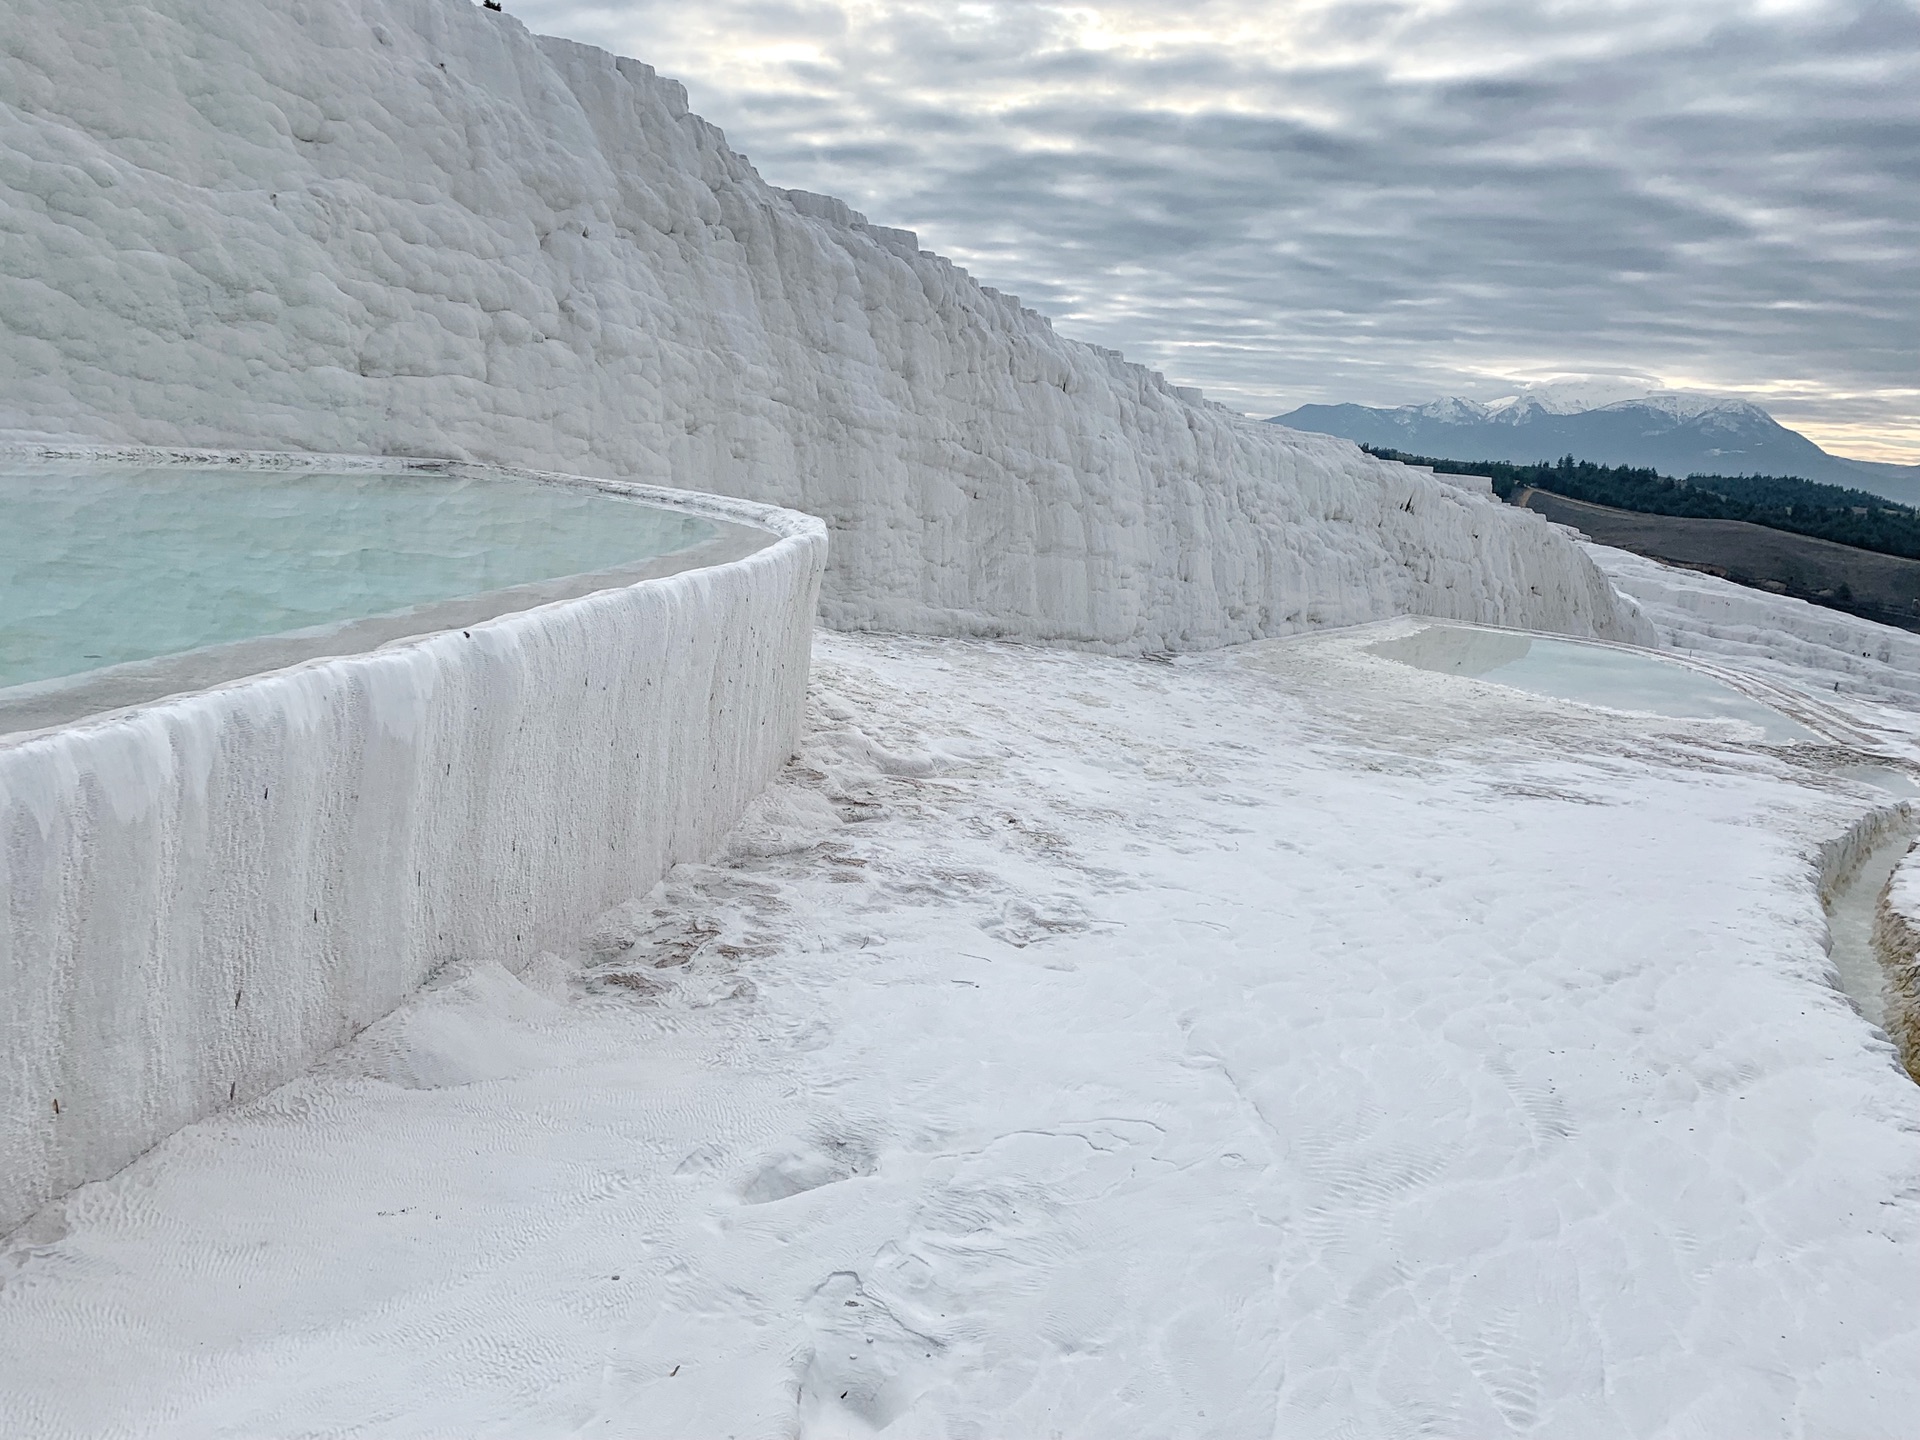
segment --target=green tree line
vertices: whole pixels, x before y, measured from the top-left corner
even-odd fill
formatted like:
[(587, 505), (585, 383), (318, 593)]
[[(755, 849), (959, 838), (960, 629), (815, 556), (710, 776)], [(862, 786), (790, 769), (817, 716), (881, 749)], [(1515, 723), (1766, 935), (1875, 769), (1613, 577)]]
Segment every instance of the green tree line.
[(1682, 480), (1662, 476), (1654, 470), (1623, 466), (1607, 467), (1567, 456), (1554, 463), (1520, 464), (1492, 461), (1466, 462), (1407, 454), (1391, 449), (1363, 446), (1368, 453), (1387, 460), (1432, 467), (1436, 472), (1491, 476), (1496, 493), (1509, 500), (1522, 489), (1536, 488), (1573, 499), (1636, 512), (1686, 517), (1740, 520), (1881, 553), (1920, 559), (1920, 512), (1868, 492), (1803, 480), (1795, 477), (1691, 475)]

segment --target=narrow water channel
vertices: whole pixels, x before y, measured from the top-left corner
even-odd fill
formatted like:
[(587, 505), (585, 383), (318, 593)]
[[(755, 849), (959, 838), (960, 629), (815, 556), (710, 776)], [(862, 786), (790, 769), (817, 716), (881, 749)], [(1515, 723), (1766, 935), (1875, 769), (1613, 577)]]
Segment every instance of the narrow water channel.
[(1911, 823), (1894, 825), (1871, 848), (1849, 878), (1828, 897), (1826, 905), (1831, 954), (1842, 988), (1867, 1020), (1884, 1031), (1887, 1021), (1884, 971), (1871, 941), (1879, 898), (1891, 874), (1915, 839)]

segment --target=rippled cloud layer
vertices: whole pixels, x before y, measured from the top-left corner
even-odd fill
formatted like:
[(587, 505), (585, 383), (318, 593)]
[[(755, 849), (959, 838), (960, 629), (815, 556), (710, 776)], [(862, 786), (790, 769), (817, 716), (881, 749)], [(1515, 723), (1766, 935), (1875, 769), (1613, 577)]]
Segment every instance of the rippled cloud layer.
[(695, 103), (773, 183), (837, 194), (1053, 316), (1062, 332), (1116, 347), (1237, 407), (1265, 415), (1309, 400), (1400, 404), (1449, 392), (1490, 399), (1519, 381), (1582, 372), (1748, 396), (1842, 453), (1920, 461), (1920, 1), (1802, 4), (1787, 0), (1553, 0), (1235, 0), (946, 3), (809, 0), (522, 0), (510, 6), (529, 26), (630, 53), (687, 82)]

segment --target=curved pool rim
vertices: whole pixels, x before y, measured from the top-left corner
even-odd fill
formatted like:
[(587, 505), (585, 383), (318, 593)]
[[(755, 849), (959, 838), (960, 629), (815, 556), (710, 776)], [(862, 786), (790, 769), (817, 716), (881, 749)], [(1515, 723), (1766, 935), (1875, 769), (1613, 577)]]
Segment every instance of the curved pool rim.
[[(78, 1185), (111, 1175), (180, 1127), (272, 1090), (388, 1012), (438, 969), (491, 963), (515, 974), (542, 953), (570, 954), (608, 908), (647, 892), (675, 863), (711, 860), (740, 816), (790, 759), (799, 741), (828, 531), (816, 517), (744, 500), (541, 471), (483, 470), (601, 486), (755, 532), (748, 554), (343, 654), (321, 656), (1, 739), (0, 746), (0, 1114), (0, 1236)], [(35, 446), (23, 458), (334, 468), (349, 457)]]
[(397, 457), (136, 447), (0, 446), (0, 464), (77, 463), (132, 470), (169, 468), (261, 473), (387, 474), (454, 479), (503, 480), (605, 493), (700, 519), (716, 532), (711, 538), (682, 549), (615, 565), (410, 606), (403, 609), (211, 645), (0, 688), (0, 748), (72, 724), (246, 681), (308, 662), (357, 654), (485, 624), (507, 615), (697, 569), (731, 563), (777, 542), (791, 528), (780, 508), (637, 482), (467, 461)]
[[(1822, 743), (1856, 751), (1864, 757), (1897, 761), (1899, 757), (1888, 754), (1884, 742), (1861, 727), (1852, 717), (1812, 696), (1735, 667), (1714, 663), (1692, 652), (1676, 648), (1645, 646), (1628, 642), (1429, 615), (1407, 614), (1341, 628), (1370, 644), (1431, 626), (1474, 630), (1616, 652), (1677, 667), (1714, 680), (1751, 701), (1776, 711), (1813, 734), (1805, 740), (1760, 742), (1764, 745)], [(1724, 723), (1707, 717), (1672, 716), (1605, 705), (1594, 701), (1542, 696), (1615, 714), (1686, 723)], [(1502, 684), (1497, 680), (1463, 677), (1477, 679), (1477, 683)], [(1508, 685), (1522, 693), (1543, 694)], [(1380, 656), (1389, 663), (1406, 663)]]

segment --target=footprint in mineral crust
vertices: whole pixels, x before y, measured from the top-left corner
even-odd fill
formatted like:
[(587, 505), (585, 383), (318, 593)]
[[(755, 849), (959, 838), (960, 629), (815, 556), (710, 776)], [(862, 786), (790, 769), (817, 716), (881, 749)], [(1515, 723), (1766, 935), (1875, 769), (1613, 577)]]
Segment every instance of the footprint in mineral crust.
[(1081, 903), (1069, 896), (1061, 895), (1030, 900), (1017, 898), (1007, 901), (996, 916), (981, 922), (980, 928), (987, 934), (1015, 948), (1022, 948), (1087, 931), (1093, 924)]
[(800, 1434), (813, 1440), (865, 1435), (885, 1429), (902, 1416), (932, 1379), (931, 1370), (946, 1346), (941, 1340), (908, 1322), (885, 1299), (866, 1288), (856, 1272), (834, 1272), (815, 1290), (805, 1313), (812, 1344), (797, 1358)]
[(736, 1186), (736, 1192), (745, 1203), (756, 1205), (778, 1201), (848, 1179), (875, 1173), (875, 1158), (871, 1148), (865, 1141), (833, 1137), (794, 1145), (761, 1159)]

